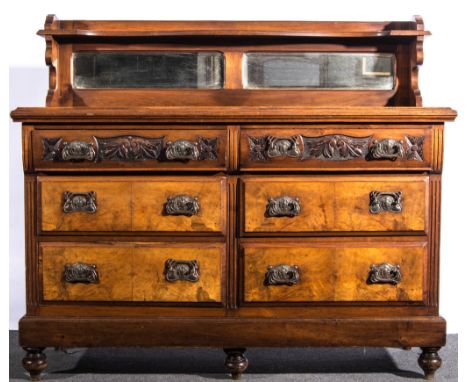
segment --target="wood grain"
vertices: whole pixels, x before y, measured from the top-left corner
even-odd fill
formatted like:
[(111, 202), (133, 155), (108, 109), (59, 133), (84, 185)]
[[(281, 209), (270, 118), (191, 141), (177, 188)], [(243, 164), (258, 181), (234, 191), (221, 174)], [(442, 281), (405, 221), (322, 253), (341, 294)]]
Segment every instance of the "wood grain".
[[(42, 231), (130, 231), (132, 227), (132, 183), (122, 180), (113, 182), (100, 178), (84, 180), (76, 179), (45, 178), (41, 177), (39, 181), (40, 203), (40, 218)], [(64, 199), (63, 192), (92, 192), (96, 192), (97, 209), (96, 213), (79, 212), (65, 213), (63, 209)]]
[[(424, 176), (362, 176), (272, 177), (242, 177), (242, 185), (244, 232), (271, 232), (282, 233), (328, 231), (422, 231), (426, 230), (428, 190), (428, 178)], [(403, 197), (403, 209), (401, 213), (387, 212), (376, 214), (369, 213), (370, 191), (402, 192)], [(298, 216), (290, 217), (271, 217), (266, 214), (266, 208), (269, 198), (281, 197), (286, 195), (300, 200), (301, 211)]]
[[(78, 129), (57, 131), (53, 129), (34, 131), (32, 138), (32, 151), (35, 170), (47, 170), (70, 171), (85, 170), (130, 171), (134, 170), (167, 171), (179, 170), (184, 171), (221, 171), (227, 168), (227, 130), (218, 126), (213, 126), (195, 129), (182, 126), (173, 127), (165, 126), (127, 126), (123, 129), (113, 125), (113, 129), (103, 131), (100, 126), (82, 126)], [(162, 152), (160, 161), (154, 159), (146, 160), (123, 160), (65, 161), (52, 161), (43, 159), (43, 139), (62, 138), (65, 142), (82, 141), (92, 145), (96, 152), (98, 150), (96, 141), (93, 137), (104, 138), (118, 137), (123, 135), (136, 136), (146, 138), (159, 138), (164, 137), (164, 142), (162, 146), (162, 151), (167, 147), (167, 143), (183, 139), (196, 142), (199, 137), (212, 139), (217, 137), (217, 158), (213, 160), (202, 160), (172, 161), (164, 160)]]
[[(195, 108), (181, 106), (122, 107), (120, 104), (118, 108), (94, 107), (19, 107), (11, 112), (12, 119), (17, 122), (44, 123), (48, 122), (59, 123), (83, 122), (88, 123), (104, 122), (109, 123), (115, 122), (122, 123), (126, 122), (147, 123), (184, 122), (203, 123), (218, 122), (251, 123), (259, 122), (266, 123), (275, 123), (358, 122), (423, 123), (452, 121), (457, 117), (457, 112), (451, 108), (419, 107), (371, 107), (367, 106), (345, 107), (327, 105), (319, 108), (305, 105), (297, 106), (280, 105), (270, 106), (266, 105), (258, 106), (243, 105), (239, 106), (199, 106)], [(76, 128), (71, 125), (58, 125), (57, 129), (65, 129)], [(106, 125), (101, 125), (100, 130), (107, 129)], [(386, 127), (391, 129), (391, 124)]]
[[(299, 244), (293, 248), (270, 247), (266, 244), (262, 247), (251, 248), (246, 246), (243, 253), (244, 265), (244, 302), (302, 302), (325, 301), (421, 301), (423, 297), (423, 267), (427, 254), (427, 247), (386, 247), (380, 246), (374, 247), (370, 244), (357, 247), (316, 248), (312, 247), (303, 247)], [(300, 274), (300, 280), (297, 285), (290, 286), (280, 285), (268, 286), (264, 285), (265, 275), (268, 266), (277, 264), (298, 265)], [(401, 265), (402, 281), (398, 285), (382, 284), (366, 284), (371, 264), (389, 263)]]
[[(176, 245), (167, 244), (158, 246), (138, 245), (85, 245), (77, 243), (67, 245), (59, 244), (49, 244), (41, 246), (43, 289), (43, 298), (47, 301), (121, 301), (136, 302), (140, 301), (181, 302), (222, 302), (222, 280), (224, 280), (224, 246), (220, 244), (205, 245), (201, 244), (197, 246), (180, 244)], [(177, 281), (173, 282), (166, 281), (164, 273), (166, 259), (185, 260), (198, 260), (200, 268), (200, 279), (196, 282)], [(86, 284), (80, 283), (73, 284), (65, 282), (63, 278), (64, 265), (78, 262), (95, 265), (99, 275), (99, 283)]]
[[(125, 231), (180, 232), (196, 232), (219, 233), (225, 232), (226, 226), (226, 183), (225, 178), (219, 177), (182, 178), (168, 177), (147, 178), (131, 177), (107, 177), (103, 178), (95, 177), (80, 178), (74, 177), (41, 177), (39, 181), (40, 191), (41, 227), (43, 231), (102, 231), (106, 232)], [(64, 213), (63, 208), (63, 195), (65, 191), (74, 192), (88, 192), (92, 191), (96, 192), (97, 209), (95, 213), (80, 212)], [(177, 195), (186, 195), (198, 198), (200, 209), (198, 214), (191, 216), (174, 216), (165, 214), (165, 206), (168, 198)]]
[[(398, 170), (423, 171), (435, 168), (437, 164), (432, 156), (433, 137), (431, 133), (430, 125), (414, 127), (414, 125), (404, 124), (398, 126), (381, 124), (367, 124), (363, 123), (358, 125), (319, 124), (298, 127), (290, 125), (271, 125), (266, 127), (259, 125), (246, 125), (242, 126), (239, 145), (240, 151), (240, 166), (243, 171), (272, 171), (276, 170), (305, 171), (315, 170), (320, 171), (381, 171)], [(329, 160), (317, 159), (312, 156), (303, 159), (304, 145), (300, 143), (301, 156), (297, 157), (281, 157), (268, 159), (264, 161), (252, 160), (250, 156), (249, 137), (257, 137), (269, 136), (290, 138), (298, 135), (316, 138), (324, 136), (344, 135), (356, 138), (372, 137), (372, 140), (392, 139), (403, 142), (404, 147), (407, 148), (406, 136), (423, 137), (424, 141), (422, 146), (423, 150), (422, 160), (410, 160), (406, 158), (399, 158), (395, 161), (385, 160), (366, 160), (366, 158), (355, 158), (347, 160)]]

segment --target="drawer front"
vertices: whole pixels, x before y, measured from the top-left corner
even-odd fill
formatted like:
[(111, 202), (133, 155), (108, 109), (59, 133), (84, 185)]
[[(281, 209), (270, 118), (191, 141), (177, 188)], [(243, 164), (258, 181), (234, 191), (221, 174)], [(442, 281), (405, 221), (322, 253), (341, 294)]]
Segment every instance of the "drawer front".
[(333, 171), (350, 170), (430, 170), (433, 165), (432, 160), (432, 132), (429, 125), (425, 128), (416, 128), (410, 125), (393, 127), (382, 125), (349, 126), (343, 125), (318, 125), (311, 128), (293, 128), (289, 126), (270, 126), (266, 128), (259, 126), (247, 126), (241, 130), (240, 147), (240, 168), (246, 170), (273, 170), (277, 169), (298, 171), (303, 170)]
[(331, 231), (344, 232), (367, 231), (371, 232), (384, 231), (425, 231), (428, 212), (428, 176), (400, 176), (338, 176), (308, 177), (244, 177), (242, 183), (243, 211), (243, 231), (247, 233), (289, 233)]
[(43, 296), (45, 301), (97, 301), (160, 302), (189, 302), (193, 303), (204, 302), (220, 303), (223, 299), (223, 289), (225, 254), (224, 246), (220, 243), (208, 244), (147, 244), (89, 245), (77, 243), (63, 244), (43, 243), (40, 249), (42, 264)]
[(207, 171), (226, 169), (226, 151), (227, 133), (225, 129), (201, 129), (197, 130), (178, 127), (164, 129), (112, 130), (105, 130), (97, 126), (93, 129), (92, 125), (86, 129), (48, 130), (33, 130), (33, 161), (35, 170), (58, 170), (62, 171), (93, 170), (197, 170)]
[(173, 232), (224, 233), (226, 221), (226, 181), (224, 177), (209, 177), (204, 177), (45, 177), (39, 177), (40, 207), (40, 226), (43, 231), (145, 231), (168, 233)]
[(351, 242), (346, 244), (336, 245), (309, 246), (300, 244), (296, 246), (281, 243), (274, 247), (271, 243), (266, 244), (245, 246), (243, 252), (244, 302), (332, 302), (359, 301), (364, 302), (380, 301), (384, 302), (395, 301), (423, 301), (423, 272), (427, 251), (425, 243), (402, 244), (396, 243), (361, 243)]

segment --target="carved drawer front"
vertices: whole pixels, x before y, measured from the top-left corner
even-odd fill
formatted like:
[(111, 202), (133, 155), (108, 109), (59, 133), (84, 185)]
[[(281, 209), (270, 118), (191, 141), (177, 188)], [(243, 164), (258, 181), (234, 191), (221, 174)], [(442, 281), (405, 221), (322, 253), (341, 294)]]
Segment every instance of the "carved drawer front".
[(80, 243), (60, 244), (49, 243), (41, 245), (43, 290), (43, 298), (47, 301), (92, 301), (163, 302), (208, 302), (219, 303), (223, 301), (223, 290), (225, 251), (223, 244), (219, 243), (209, 244), (192, 243), (184, 244), (171, 244), (167, 243), (139, 245), (124, 243), (113, 245), (88, 245)]
[(394, 170), (398, 169), (427, 170), (434, 166), (439, 166), (432, 160), (432, 132), (429, 125), (425, 128), (416, 128), (410, 125), (392, 127), (384, 125), (364, 125), (356, 127), (343, 125), (317, 125), (310, 128), (292, 128), (288, 126), (270, 126), (266, 129), (259, 126), (247, 126), (241, 131), (240, 146), (241, 156), (240, 163), (241, 169), (254, 170), (282, 169), (287, 170), (363, 170)]
[(241, 195), (243, 202), (243, 230), (246, 234), (263, 233), (277, 233), (348, 232), (367, 231), (372, 232), (399, 231), (422, 232), (426, 231), (428, 190), (428, 176), (399, 175), (399, 176), (373, 175), (369, 176), (306, 176), (296, 177), (246, 176), (242, 179)]
[(206, 177), (39, 177), (40, 205), (40, 226), (42, 231), (146, 231), (166, 233), (176, 232), (183, 233), (204, 233), (219, 234), (225, 232), (226, 220), (226, 181), (224, 177)]
[(80, 170), (190, 170), (224, 170), (226, 166), (226, 129), (203, 129), (197, 130), (180, 127), (167, 128), (154, 126), (146, 126), (136, 130), (125, 129), (117, 130), (91, 129), (37, 130), (33, 132), (33, 161), (35, 170), (67, 170), (71, 171)]
[(275, 246), (270, 242), (251, 244), (246, 244), (243, 249), (243, 274), (244, 302), (312, 302), (379, 301), (383, 302), (398, 301), (423, 301), (423, 272), (427, 254), (426, 243), (398, 242), (381, 243), (377, 240), (373, 242), (358, 242), (334, 243), (330, 241), (313, 244), (303, 243), (279, 243)]

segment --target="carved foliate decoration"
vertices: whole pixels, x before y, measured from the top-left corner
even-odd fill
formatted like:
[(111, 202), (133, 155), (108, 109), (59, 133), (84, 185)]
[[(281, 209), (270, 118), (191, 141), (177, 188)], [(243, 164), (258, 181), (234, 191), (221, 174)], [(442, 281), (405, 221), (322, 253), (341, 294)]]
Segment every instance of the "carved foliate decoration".
[(268, 158), (266, 157), (267, 143), (267, 137), (248, 137), (249, 149), (249, 160), (254, 161), (264, 161)]
[(218, 138), (216, 137), (212, 138), (198, 137), (198, 142), (200, 150), (200, 160), (217, 160), (218, 154), (217, 155), (218, 143)]
[(158, 160), (161, 154), (163, 145), (164, 137), (151, 138), (147, 138), (139, 136), (124, 135), (115, 137), (104, 138), (94, 137), (97, 143), (98, 149), (98, 160), (119, 161), (135, 161)]
[(60, 160), (61, 156), (60, 154), (63, 140), (62, 138), (43, 138), (42, 141), (43, 149), (42, 160), (47, 161)]
[(389, 192), (371, 191), (370, 194), (370, 200), (369, 211), (374, 214), (388, 211), (389, 212), (401, 213), (403, 208), (402, 203), (402, 192)]
[(341, 161), (357, 159), (376, 160), (389, 160), (393, 161), (400, 158), (423, 161), (423, 150), (424, 136), (405, 136), (405, 141), (388, 138), (377, 140), (372, 136), (358, 137), (336, 134), (313, 137), (308, 137), (300, 135), (289, 137), (276, 137), (272, 136), (248, 137), (249, 151), (249, 161), (265, 161), (280, 157), (289, 157), (304, 160), (311, 159), (329, 161)]
[(387, 283), (395, 285), (399, 283), (402, 279), (402, 275), (400, 269), (400, 265), (393, 265), (389, 263), (383, 263), (381, 264), (374, 264), (370, 266), (370, 270), (369, 275), (367, 282), (370, 284), (374, 284)]
[(403, 141), (400, 141), (392, 139), (384, 139), (380, 140), (374, 140), (372, 144), (369, 149), (369, 152), (366, 158), (368, 160), (388, 160), (395, 161), (396, 159), (405, 157), (405, 151), (403, 145)]
[(407, 147), (406, 154), (406, 159), (411, 160), (423, 161), (424, 160), (423, 151), (423, 145), (425, 138), (424, 136), (412, 136), (406, 135), (405, 138)]
[(264, 285), (268, 286), (277, 285), (284, 285), (291, 286), (296, 284), (300, 281), (299, 267), (295, 265), (290, 266), (285, 264), (281, 264), (274, 266), (268, 266), (265, 275)]
[(42, 140), (43, 148), (43, 154), (42, 159), (45, 161), (93, 161), (96, 157), (96, 153), (93, 144), (77, 140), (75, 141), (67, 142), (60, 138), (45, 138)]
[(71, 283), (99, 283), (99, 276), (97, 270), (97, 266), (94, 264), (88, 264), (79, 262), (77, 263), (69, 264), (65, 264), (64, 267), (63, 277), (66, 282)]
[(365, 158), (368, 152), (369, 146), (372, 136), (364, 137), (355, 137), (336, 134), (338, 135), (328, 135), (317, 137), (302, 137), (304, 144), (304, 149), (302, 159), (314, 159), (336, 161), (357, 159), (358, 158)]
[(266, 215), (270, 217), (292, 217), (297, 216), (301, 212), (301, 208), (299, 198), (295, 197), (295, 198), (287, 196), (283, 196), (275, 198), (269, 198), (268, 203), (266, 209)]
[(139, 136), (126, 135), (102, 138), (93, 136), (94, 144), (80, 141), (65, 142), (62, 138), (43, 138), (42, 142), (43, 146), (43, 151), (42, 160), (47, 161), (139, 161), (153, 160), (157, 161), (166, 160), (178, 160), (182, 161), (191, 160), (216, 160), (218, 156), (218, 138), (197, 137), (197, 141), (192, 141), (181, 139), (173, 142), (169, 141), (166, 146), (165, 151), (163, 156), (164, 136), (155, 138), (147, 138)]
[(94, 191), (89, 192), (71, 192), (67, 191), (63, 193), (63, 212), (66, 213), (79, 212), (94, 213), (97, 211), (96, 194)]
[(171, 215), (181, 215), (190, 216), (198, 214), (200, 210), (200, 205), (197, 197), (193, 197), (186, 195), (177, 195), (168, 198), (165, 206), (165, 210), (166, 214)]
[(165, 272), (164, 270), (166, 280), (170, 282), (179, 281), (186, 281), (195, 282), (199, 280), (199, 266), (197, 260), (185, 261), (181, 261), (172, 259), (168, 259), (165, 263)]

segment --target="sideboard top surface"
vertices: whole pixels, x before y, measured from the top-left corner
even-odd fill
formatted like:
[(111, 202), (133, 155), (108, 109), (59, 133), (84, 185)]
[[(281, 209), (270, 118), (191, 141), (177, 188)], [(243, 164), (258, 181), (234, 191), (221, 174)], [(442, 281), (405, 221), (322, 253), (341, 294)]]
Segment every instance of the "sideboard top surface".
[(276, 122), (300, 123), (307, 122), (416, 122), (441, 123), (447, 121), (453, 121), (457, 115), (456, 111), (450, 108), (412, 107), (331, 107), (327, 108), (309, 107), (258, 107), (246, 106), (236, 107), (228, 106), (191, 108), (182, 106), (175, 106), (161, 107), (156, 106), (152, 107), (110, 108), (70, 107), (19, 107), (10, 114), (15, 121), (35, 123), (48, 122), (134, 122), (138, 123), (147, 122)]

